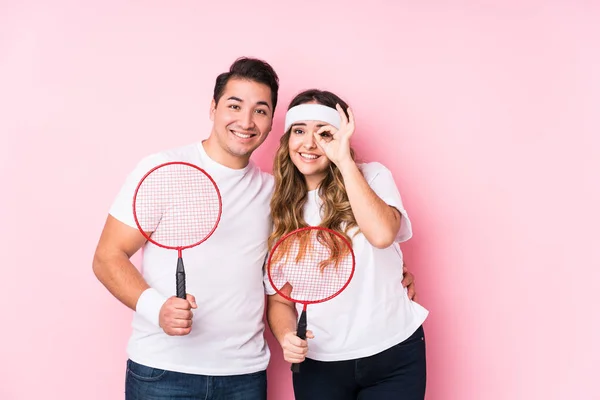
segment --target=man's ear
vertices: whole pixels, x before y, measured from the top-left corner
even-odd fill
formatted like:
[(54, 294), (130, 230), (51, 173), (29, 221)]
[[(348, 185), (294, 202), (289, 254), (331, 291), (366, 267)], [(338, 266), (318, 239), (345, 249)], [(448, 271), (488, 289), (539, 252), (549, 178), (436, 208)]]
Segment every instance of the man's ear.
[(211, 103), (210, 105), (209, 116), (210, 120), (214, 122), (214, 119), (216, 111), (216, 107), (217, 105), (214, 99), (210, 101), (212, 102)]

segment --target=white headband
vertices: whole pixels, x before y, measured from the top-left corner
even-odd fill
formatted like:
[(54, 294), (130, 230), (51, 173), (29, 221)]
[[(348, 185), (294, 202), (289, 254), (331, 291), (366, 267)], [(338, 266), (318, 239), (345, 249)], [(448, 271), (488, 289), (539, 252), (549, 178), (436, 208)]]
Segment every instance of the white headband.
[(340, 116), (337, 110), (333, 108), (319, 104), (301, 104), (288, 110), (286, 114), (284, 132), (287, 132), (290, 127), (295, 123), (299, 121), (321, 121), (331, 125), (338, 129), (340, 128), (341, 124)]

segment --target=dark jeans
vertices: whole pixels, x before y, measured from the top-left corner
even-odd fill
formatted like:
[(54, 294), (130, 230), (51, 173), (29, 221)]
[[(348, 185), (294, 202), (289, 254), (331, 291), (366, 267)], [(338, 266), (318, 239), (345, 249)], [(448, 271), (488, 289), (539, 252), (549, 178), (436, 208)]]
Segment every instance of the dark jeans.
[(345, 361), (325, 362), (306, 359), (300, 366), (300, 372), (293, 374), (294, 391), (296, 400), (423, 400), (425, 395), (426, 379), (426, 357), (424, 332), (421, 326), (413, 335), (404, 341), (382, 352), (369, 357)]
[(148, 367), (128, 360), (127, 365), (125, 400), (166, 400), (171, 399), (192, 400), (266, 400), (267, 384), (265, 371), (242, 375), (222, 376), (210, 376), (190, 374), (169, 371)]

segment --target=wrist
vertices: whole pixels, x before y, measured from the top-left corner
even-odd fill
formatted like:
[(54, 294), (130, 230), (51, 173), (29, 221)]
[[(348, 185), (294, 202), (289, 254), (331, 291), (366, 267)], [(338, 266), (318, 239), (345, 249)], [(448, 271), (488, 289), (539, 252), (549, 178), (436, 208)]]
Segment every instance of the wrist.
[(343, 175), (353, 172), (357, 169), (357, 166), (353, 159), (349, 157), (349, 158), (340, 161), (336, 163), (336, 165), (342, 174)]
[(157, 289), (149, 288), (142, 292), (136, 304), (136, 313), (140, 315), (149, 322), (156, 326), (160, 327), (159, 318), (161, 308), (168, 299), (156, 290)]
[(290, 333), (294, 334), (295, 329), (285, 328), (287, 329), (282, 330), (280, 334), (277, 338), (278, 342), (279, 342), (280, 346), (283, 346), (285, 342), (285, 337)]

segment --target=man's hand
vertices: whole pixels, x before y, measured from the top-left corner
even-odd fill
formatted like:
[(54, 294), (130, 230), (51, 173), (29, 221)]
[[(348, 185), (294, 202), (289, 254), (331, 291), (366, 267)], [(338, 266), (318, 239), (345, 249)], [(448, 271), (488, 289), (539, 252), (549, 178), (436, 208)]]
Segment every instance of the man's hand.
[(408, 291), (408, 298), (414, 301), (417, 301), (417, 297), (415, 285), (414, 280), (414, 275), (407, 270), (406, 264), (404, 264), (403, 269), (403, 278), (402, 283), (403, 287), (407, 287)]
[(174, 336), (183, 336), (189, 334), (191, 330), (193, 314), (191, 309), (197, 309), (197, 304), (193, 295), (187, 294), (186, 300), (174, 296), (169, 298), (162, 306), (159, 315), (159, 325), (167, 335)]
[[(283, 338), (281, 345), (285, 361), (292, 363), (298, 363), (303, 362), (305, 358), (308, 351), (308, 345), (307, 340), (303, 340), (296, 336), (296, 332), (287, 332)], [(312, 331), (308, 330), (306, 334), (307, 339), (310, 339), (314, 338)]]

